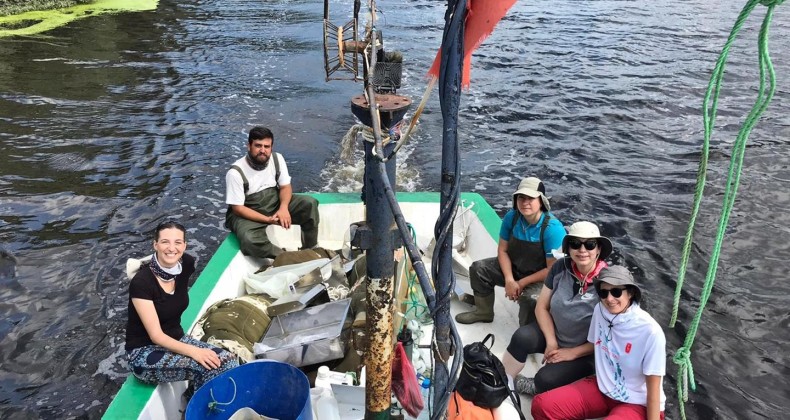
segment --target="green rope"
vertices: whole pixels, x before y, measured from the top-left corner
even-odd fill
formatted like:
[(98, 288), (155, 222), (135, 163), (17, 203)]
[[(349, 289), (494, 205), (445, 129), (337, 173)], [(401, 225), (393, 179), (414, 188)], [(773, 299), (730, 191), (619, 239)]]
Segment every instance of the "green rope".
[[(679, 348), (673, 357), (673, 361), (678, 365), (678, 397), (681, 402), (680, 407), (681, 417), (685, 419), (684, 402), (688, 401), (688, 385), (695, 391), (696, 387), (691, 360), (691, 350), (702, 314), (710, 296), (714, 283), (724, 236), (735, 200), (743, 164), (744, 152), (749, 135), (774, 95), (776, 86), (775, 74), (768, 51), (768, 32), (775, 5), (781, 4), (785, 0), (749, 0), (740, 14), (716, 63), (703, 103), (704, 139), (698, 173), (692, 212), (683, 248), (681, 261), (675, 293), (670, 327), (674, 327), (676, 323), (681, 291), (687, 268), (695, 225), (705, 184), (711, 134), (716, 116), (717, 105), (726, 62), (731, 47), (745, 21), (758, 3), (767, 6), (768, 10), (762, 24), (758, 39), (760, 82), (757, 99), (742, 126), (735, 140), (727, 178), (727, 183), (718, 228), (698, 309), (685, 338), (683, 346)], [(770, 84), (766, 93), (766, 83)]]
[[(408, 289), (410, 300), (406, 315), (412, 310), (415, 312), (415, 318), (424, 323), (426, 321), (425, 317), (430, 314), (428, 306), (422, 302), (426, 301), (422, 293), (421, 285), (419, 285), (417, 276), (415, 272), (409, 272), (407, 269)], [(413, 227), (414, 226), (408, 225), (412, 236), (413, 243), (417, 244), (416, 232)], [(408, 253), (404, 253), (408, 257)]]
[[(424, 303), (424, 298), (421, 294), (416, 292), (416, 290), (420, 290), (416, 273), (409, 272), (407, 264), (404, 264), (403, 269), (407, 280), (408, 300), (405, 304), (406, 306), (406, 310), (401, 321), (401, 324), (396, 331), (400, 331), (403, 327), (403, 323), (407, 322), (408, 316), (412, 311), (414, 313), (414, 317), (424, 323), (426, 320), (426, 315), (430, 314), (429, 307)], [(413, 242), (417, 244), (416, 233), (413, 227), (409, 224), (409, 228), (412, 235)], [(404, 254), (409, 262), (410, 260), (404, 248)]]
[(428, 306), (422, 302), (421, 295), (414, 291), (419, 287), (416, 274), (409, 273), (407, 274), (409, 293), (409, 300), (407, 304), (407, 310), (404, 317), (405, 319), (410, 312), (414, 312), (415, 319), (417, 319), (424, 323), (426, 321), (425, 317), (430, 313)]

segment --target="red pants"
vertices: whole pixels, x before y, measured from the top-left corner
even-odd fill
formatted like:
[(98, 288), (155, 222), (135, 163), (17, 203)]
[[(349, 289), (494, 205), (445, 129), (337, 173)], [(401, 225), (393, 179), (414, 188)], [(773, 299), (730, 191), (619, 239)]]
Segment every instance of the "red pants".
[[(532, 402), (531, 413), (535, 420), (563, 420), (586, 419), (603, 417), (607, 420), (624, 420), (647, 419), (646, 407), (642, 405), (625, 403), (607, 397), (598, 389), (596, 377), (588, 377), (550, 391), (536, 395)], [(664, 420), (664, 412), (661, 412), (661, 419)]]

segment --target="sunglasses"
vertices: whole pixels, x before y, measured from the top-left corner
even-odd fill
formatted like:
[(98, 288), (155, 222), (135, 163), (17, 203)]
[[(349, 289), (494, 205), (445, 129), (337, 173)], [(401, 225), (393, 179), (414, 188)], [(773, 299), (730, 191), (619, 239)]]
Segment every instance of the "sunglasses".
[(611, 294), (614, 298), (619, 298), (621, 297), (623, 292), (627, 288), (623, 287), (621, 288), (603, 289), (599, 289), (598, 288), (597, 293), (600, 299), (605, 299), (609, 296), (610, 292)]
[(574, 250), (579, 250), (584, 244), (585, 249), (589, 251), (595, 249), (598, 245), (597, 239), (587, 239), (583, 241), (577, 238), (571, 238), (568, 242), (569, 247)]

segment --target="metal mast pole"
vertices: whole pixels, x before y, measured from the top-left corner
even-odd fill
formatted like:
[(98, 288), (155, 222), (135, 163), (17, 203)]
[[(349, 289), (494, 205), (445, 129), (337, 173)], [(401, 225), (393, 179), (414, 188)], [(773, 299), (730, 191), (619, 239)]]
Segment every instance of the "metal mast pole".
[[(394, 283), (394, 238), (397, 234), (393, 215), (384, 192), (384, 187), (377, 169), (381, 162), (373, 154), (374, 144), (365, 141), (365, 196), (367, 224), (370, 230), (370, 248), (366, 250), (367, 260), (367, 332), (368, 344), (365, 356), (367, 375), (365, 420), (390, 419), (393, 340), (393, 314), (392, 310)], [(395, 159), (390, 159), (386, 164), (386, 172), (391, 184), (395, 184)], [(384, 149), (387, 153), (393, 149), (394, 143), (389, 143)]]
[[(367, 375), (365, 420), (390, 420), (393, 341), (394, 250), (395, 246), (393, 238), (397, 233), (393, 213), (386, 196), (384, 180), (377, 170), (382, 163), (380, 157), (386, 156), (394, 147), (394, 142), (389, 142), (386, 148), (382, 144), (381, 121), (375, 90), (371, 80), (376, 64), (378, 34), (375, 25), (376, 12), (375, 0), (370, 0), (370, 9), (371, 15), (368, 46), (366, 50), (365, 85), (374, 135), (374, 143), (363, 141), (365, 149), (364, 200), (366, 204), (366, 219), (371, 235), (369, 243), (370, 247), (366, 249), (367, 261), (367, 318), (368, 344), (365, 356)], [(395, 185), (395, 156), (384, 164), (389, 185)]]

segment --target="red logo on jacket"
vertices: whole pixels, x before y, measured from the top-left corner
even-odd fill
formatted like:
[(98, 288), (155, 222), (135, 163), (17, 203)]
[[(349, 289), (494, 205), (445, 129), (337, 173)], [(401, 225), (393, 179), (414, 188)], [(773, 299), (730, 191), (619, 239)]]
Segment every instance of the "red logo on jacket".
[(627, 354), (630, 353), (632, 346), (631, 342), (627, 343), (625, 347), (625, 351)]

